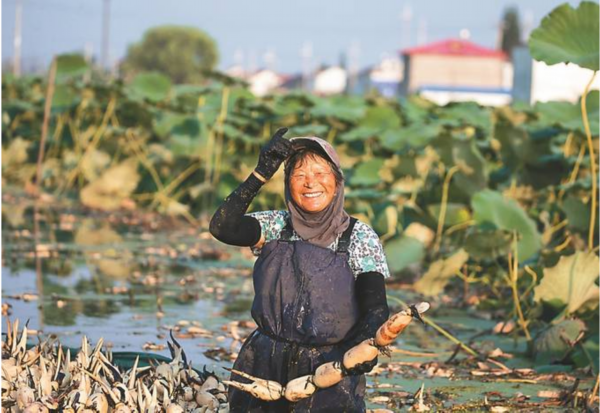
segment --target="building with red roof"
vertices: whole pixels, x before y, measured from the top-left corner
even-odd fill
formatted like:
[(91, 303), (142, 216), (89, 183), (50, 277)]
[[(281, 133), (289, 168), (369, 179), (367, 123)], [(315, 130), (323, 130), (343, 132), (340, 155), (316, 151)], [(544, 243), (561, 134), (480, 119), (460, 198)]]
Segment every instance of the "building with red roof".
[(402, 90), (403, 94), (419, 93), (441, 104), (457, 100), (474, 100), (484, 104), (503, 104), (509, 102), (511, 98), (512, 80), (512, 66), (506, 54), (502, 51), (487, 48), (463, 39), (449, 39), (421, 46), (407, 49), (400, 51), (404, 62), (404, 78)]

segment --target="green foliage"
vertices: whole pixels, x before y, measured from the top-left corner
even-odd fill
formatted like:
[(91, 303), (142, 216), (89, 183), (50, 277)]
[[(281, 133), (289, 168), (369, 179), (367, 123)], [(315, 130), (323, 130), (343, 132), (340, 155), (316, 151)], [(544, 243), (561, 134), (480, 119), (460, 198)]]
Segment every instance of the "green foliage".
[(599, 70), (600, 47), (599, 40), (599, 24), (598, 17), (600, 8), (596, 2), (582, 1), (575, 10), (567, 3), (559, 6), (543, 19), (541, 25), (531, 33), (529, 44), (531, 54), (533, 58), (551, 65), (559, 63), (573, 63), (592, 70)]
[(153, 102), (158, 102), (166, 99), (170, 93), (171, 87), (171, 82), (167, 76), (166, 76), (156, 72), (152, 73), (141, 73), (135, 76), (130, 85), (131, 97), (135, 99), (138, 97), (143, 99), (147, 99)]
[(564, 307), (567, 315), (575, 312), (581, 307), (590, 302), (597, 305), (599, 296), (599, 288), (597, 284), (599, 261), (598, 256), (594, 253), (576, 252), (575, 254), (561, 257), (557, 265), (553, 267), (544, 269), (544, 277), (539, 285), (534, 289), (535, 295), (535, 301), (555, 302), (559, 305)]
[(214, 40), (201, 30), (189, 27), (169, 26), (162, 26), (148, 30), (140, 42), (129, 47), (122, 69), (126, 74), (131, 75), (141, 72), (155, 71), (163, 74), (177, 84), (185, 83), (196, 84), (202, 82), (205, 78), (204, 72), (212, 70), (218, 62), (218, 51)]
[(467, 261), (469, 257), (465, 250), (461, 249), (448, 258), (439, 260), (431, 264), (428, 270), (414, 285), (414, 290), (426, 296), (435, 296), (441, 293), (449, 282)]
[(533, 351), (535, 360), (540, 364), (550, 364), (563, 361), (567, 355), (571, 352), (575, 344), (580, 340), (585, 329), (585, 325), (581, 320), (574, 319), (570, 320), (564, 320), (557, 324), (549, 326), (536, 337), (534, 341)]
[(541, 247), (541, 238), (538, 232), (534, 221), (528, 217), (526, 212), (514, 201), (505, 199), (500, 193), (489, 190), (485, 190), (474, 195), (472, 199), (472, 205), (474, 212), (474, 219), (479, 225), (492, 224), (495, 228), (503, 230), (516, 231), (519, 237), (518, 246), (519, 260), (527, 260), (537, 253)]

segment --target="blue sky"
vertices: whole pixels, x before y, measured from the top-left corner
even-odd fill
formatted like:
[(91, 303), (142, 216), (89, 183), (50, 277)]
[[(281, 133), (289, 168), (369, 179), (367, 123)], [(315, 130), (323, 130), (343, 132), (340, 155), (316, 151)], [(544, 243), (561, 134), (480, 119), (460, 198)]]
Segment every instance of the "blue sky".
[[(112, 60), (122, 58), (130, 44), (140, 40), (145, 30), (156, 25), (172, 24), (198, 27), (206, 31), (217, 41), (220, 52), (219, 68), (224, 69), (238, 61), (248, 67), (264, 67), (270, 60), (273, 68), (285, 73), (299, 72), (302, 68), (301, 50), (305, 44), (311, 44), (312, 52), (311, 65), (339, 63), (342, 53), (354, 50), (354, 64), (362, 68), (376, 63), (383, 54), (392, 54), (409, 45), (457, 37), (462, 29), (469, 29), (471, 41), (487, 47), (495, 47), (498, 39), (498, 26), (505, 7), (517, 4), (522, 22), (534, 28), (548, 12), (566, 1), (556, 0), (463, 0), (457, 1), (439, 0), (403, 1), (381, 0), (372, 2), (351, 0), (310, 0), (298, 1), (266, 0), (110, 0), (111, 13), (110, 26), (110, 52)], [(53, 54), (88, 50), (98, 57), (101, 49), (102, 5), (104, 0), (23, 0), (22, 54), (24, 67), (45, 67)], [(13, 56), (13, 41), (16, 0), (2, 0), (2, 57), (4, 62)], [(575, 7), (580, 1), (568, 1)]]

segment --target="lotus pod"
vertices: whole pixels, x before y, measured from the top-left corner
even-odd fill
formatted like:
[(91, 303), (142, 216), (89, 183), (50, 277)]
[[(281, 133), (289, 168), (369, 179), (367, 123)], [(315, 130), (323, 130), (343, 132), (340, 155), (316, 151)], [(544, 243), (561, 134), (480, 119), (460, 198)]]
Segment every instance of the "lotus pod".
[(200, 392), (196, 394), (195, 399), (199, 406), (205, 406), (209, 408), (211, 410), (217, 410), (220, 404), (216, 397), (211, 394), (207, 392)]
[(284, 395), (287, 400), (293, 402), (309, 397), (314, 393), (317, 389), (313, 382), (313, 375), (305, 375), (292, 380), (286, 386)]
[(314, 375), (313, 381), (316, 386), (320, 388), (327, 388), (332, 386), (340, 382), (343, 378), (343, 374), (340, 361), (335, 361), (333, 362), (325, 363), (317, 368)]
[(374, 339), (367, 339), (362, 342), (347, 351), (344, 355), (343, 360), (343, 364), (346, 369), (351, 369), (358, 365), (366, 362), (371, 361), (377, 357), (379, 349), (374, 345)]

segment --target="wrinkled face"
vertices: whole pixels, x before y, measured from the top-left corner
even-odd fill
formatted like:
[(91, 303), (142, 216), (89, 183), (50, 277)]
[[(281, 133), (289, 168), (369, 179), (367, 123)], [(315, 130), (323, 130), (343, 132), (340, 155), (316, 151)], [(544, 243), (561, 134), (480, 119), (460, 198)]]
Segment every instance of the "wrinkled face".
[(326, 208), (332, 201), (335, 195), (336, 189), (336, 180), (330, 166), (325, 159), (317, 155), (307, 157), (303, 161), (296, 165), (290, 176), (289, 182), (290, 194), (296, 205), (306, 212), (313, 213), (319, 212)]

